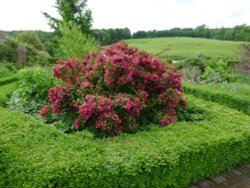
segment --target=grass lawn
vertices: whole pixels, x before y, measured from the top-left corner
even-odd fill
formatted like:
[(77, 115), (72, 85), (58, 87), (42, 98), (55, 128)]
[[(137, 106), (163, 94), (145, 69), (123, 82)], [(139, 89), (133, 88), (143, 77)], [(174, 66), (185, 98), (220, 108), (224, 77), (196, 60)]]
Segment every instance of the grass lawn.
[(136, 39), (124, 40), (129, 46), (133, 46), (137, 47), (142, 50), (146, 50), (154, 55), (162, 58), (170, 56), (189, 57), (195, 56), (201, 54), (212, 57), (220, 57), (234, 59), (238, 59), (240, 55), (238, 49), (243, 42), (225, 41), (209, 39), (196, 38), (182, 37), (172, 37), (168, 38), (158, 38), (140, 39)]

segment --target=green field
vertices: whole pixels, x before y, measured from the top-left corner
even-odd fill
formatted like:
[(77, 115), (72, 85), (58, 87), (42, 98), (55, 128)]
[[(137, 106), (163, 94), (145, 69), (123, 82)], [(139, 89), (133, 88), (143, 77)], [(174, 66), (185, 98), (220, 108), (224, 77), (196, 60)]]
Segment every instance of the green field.
[(209, 39), (196, 38), (180, 37), (172, 37), (170, 38), (160, 38), (140, 39), (136, 39), (124, 40), (129, 46), (133, 46), (137, 47), (142, 50), (146, 50), (154, 55), (162, 58), (170, 56), (187, 57), (197, 56), (197, 55), (201, 54), (212, 57), (220, 57), (234, 59), (238, 59), (240, 55), (239, 50), (240, 45), (244, 42), (224, 41)]

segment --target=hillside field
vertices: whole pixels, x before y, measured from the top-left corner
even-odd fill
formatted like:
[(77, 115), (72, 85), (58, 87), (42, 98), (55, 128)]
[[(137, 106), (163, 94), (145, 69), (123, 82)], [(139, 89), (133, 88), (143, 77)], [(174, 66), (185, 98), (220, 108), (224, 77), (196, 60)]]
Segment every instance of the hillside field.
[(225, 41), (210, 39), (194, 38), (184, 37), (170, 37), (166, 38), (160, 38), (138, 39), (130, 39), (125, 41), (129, 46), (133, 46), (137, 47), (142, 50), (145, 50), (152, 53), (154, 55), (162, 58), (170, 56), (176, 56), (180, 58), (192, 57), (200, 54), (205, 55), (211, 57), (219, 57), (233, 59), (237, 59), (240, 57), (239, 48), (244, 42)]

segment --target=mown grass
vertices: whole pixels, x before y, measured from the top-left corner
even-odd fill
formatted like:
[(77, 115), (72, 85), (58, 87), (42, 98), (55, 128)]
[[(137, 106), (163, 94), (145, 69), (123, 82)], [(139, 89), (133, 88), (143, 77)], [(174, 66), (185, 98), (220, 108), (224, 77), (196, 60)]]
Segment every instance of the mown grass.
[(158, 38), (140, 39), (136, 39), (124, 40), (130, 46), (135, 46), (142, 50), (146, 50), (154, 55), (162, 58), (170, 56), (178, 56), (181, 58), (196, 56), (202, 54), (211, 57), (220, 57), (233, 59), (237, 60), (240, 57), (239, 48), (244, 42), (225, 41), (209, 39), (196, 38), (182, 37), (171, 37), (169, 38)]

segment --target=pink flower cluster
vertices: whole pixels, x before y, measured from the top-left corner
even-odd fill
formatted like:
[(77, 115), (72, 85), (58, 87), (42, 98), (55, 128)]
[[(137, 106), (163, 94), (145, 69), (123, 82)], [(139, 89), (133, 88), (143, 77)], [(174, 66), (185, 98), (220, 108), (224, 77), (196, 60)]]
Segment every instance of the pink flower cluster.
[[(64, 84), (50, 89), (49, 96), (50, 107), (45, 106), (41, 111), (41, 115), (46, 116), (46, 111), (51, 107), (53, 113), (57, 114), (66, 113), (74, 114), (74, 121), (75, 129), (79, 130), (89, 126), (94, 126), (97, 134), (104, 132), (111, 136), (117, 135), (122, 131), (130, 131), (138, 128), (141, 124), (142, 120), (146, 118), (150, 121), (158, 121), (161, 126), (166, 126), (176, 121), (176, 116), (175, 109), (177, 105), (185, 105), (186, 103), (183, 98), (181, 80), (181, 73), (177, 71), (172, 67), (162, 64), (160, 60), (152, 58), (150, 54), (140, 51), (136, 48), (132, 48), (123, 43), (117, 43), (105, 49), (103, 53), (97, 54), (88, 54), (81, 62), (72, 58), (66, 61), (60, 60), (54, 68), (54, 76), (62, 80)], [(157, 112), (161, 112), (161, 116), (156, 115)]]

